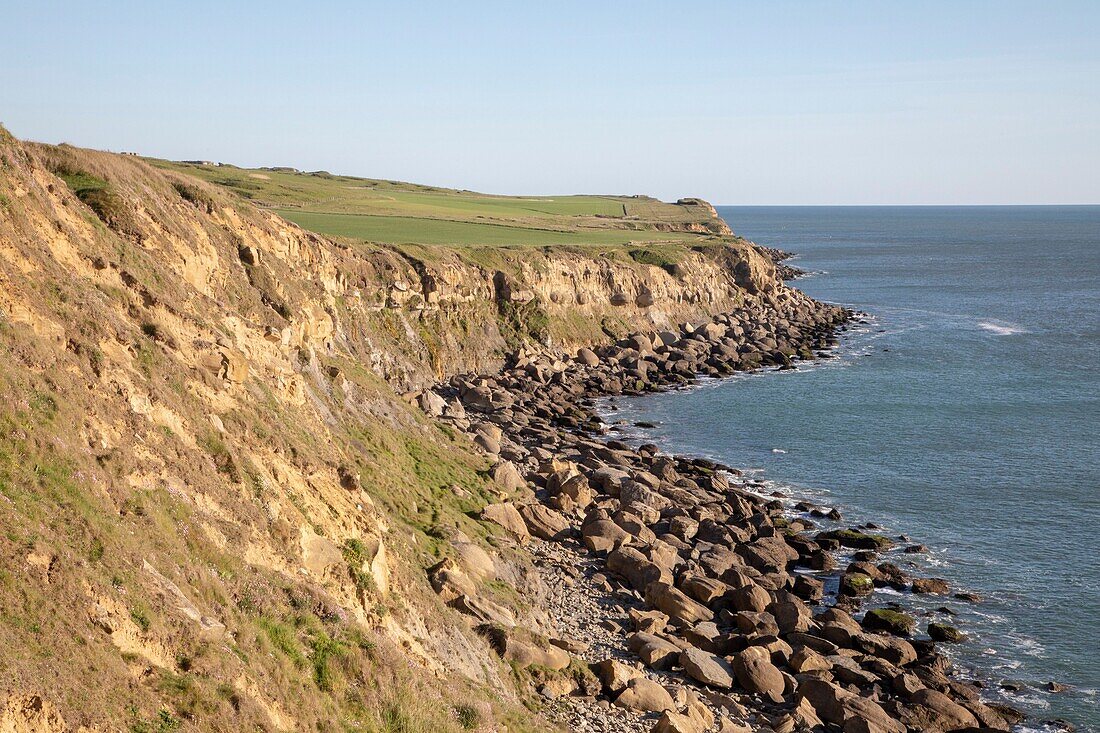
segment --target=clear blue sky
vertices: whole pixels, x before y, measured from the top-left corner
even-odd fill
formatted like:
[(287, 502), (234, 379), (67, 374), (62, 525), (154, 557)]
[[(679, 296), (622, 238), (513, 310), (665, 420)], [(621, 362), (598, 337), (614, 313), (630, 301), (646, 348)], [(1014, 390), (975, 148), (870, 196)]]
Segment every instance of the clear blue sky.
[(18, 137), (181, 159), (210, 159), (250, 166), (282, 165), (507, 193), (649, 193), (666, 198), (697, 194), (720, 204), (969, 203), (1100, 203), (1100, 2), (641, 2), (437, 3), (164, 1), (68, 2), (0, 0), (0, 120)]

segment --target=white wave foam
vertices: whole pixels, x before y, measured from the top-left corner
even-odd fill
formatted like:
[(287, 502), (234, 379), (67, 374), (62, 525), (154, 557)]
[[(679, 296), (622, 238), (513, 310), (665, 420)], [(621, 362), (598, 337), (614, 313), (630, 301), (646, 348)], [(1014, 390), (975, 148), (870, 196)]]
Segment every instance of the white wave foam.
[(1025, 329), (1017, 325), (1001, 322), (981, 321), (977, 324), (979, 328), (1000, 336), (1014, 335), (1028, 333)]

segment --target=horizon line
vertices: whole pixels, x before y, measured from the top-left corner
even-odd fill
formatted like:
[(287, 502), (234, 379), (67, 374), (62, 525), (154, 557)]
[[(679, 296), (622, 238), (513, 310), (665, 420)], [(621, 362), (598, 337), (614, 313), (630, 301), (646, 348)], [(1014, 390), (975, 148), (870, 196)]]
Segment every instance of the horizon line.
[[(675, 198), (700, 198), (716, 207), (733, 208), (967, 208), (1078, 207), (1083, 208), (1100, 206), (1100, 202), (1084, 203), (1045, 202), (1037, 203), (878, 203), (723, 203), (719, 204), (710, 199), (692, 195), (682, 195)], [(570, 196), (621, 197), (647, 196), (662, 201), (660, 196), (643, 193), (626, 194), (620, 193), (586, 193), (582, 192), (546, 194), (529, 192), (521, 193), (499, 193), (446, 185), (427, 183), (397, 178), (379, 178), (367, 175), (306, 169), (282, 165), (265, 165), (253, 167), (225, 161), (209, 161), (218, 166), (228, 166), (244, 170), (288, 168), (302, 174), (324, 172), (334, 176), (370, 180), (378, 180), (448, 189), (489, 196), (510, 197), (538, 197), (545, 198)], [(132, 155), (142, 159), (161, 160), (172, 163), (195, 164), (201, 162), (203, 158), (176, 159), (133, 151), (91, 147), (67, 142), (50, 142), (16, 136), (17, 141), (59, 146), (64, 145), (118, 155)]]
[(862, 203), (857, 204), (845, 203), (821, 204), (722, 204), (714, 203), (714, 207), (729, 208), (1013, 208), (1078, 207), (1082, 208), (1095, 207), (1100, 207), (1100, 203), (1053, 203), (1046, 202), (1042, 203), (876, 203), (872, 204)]

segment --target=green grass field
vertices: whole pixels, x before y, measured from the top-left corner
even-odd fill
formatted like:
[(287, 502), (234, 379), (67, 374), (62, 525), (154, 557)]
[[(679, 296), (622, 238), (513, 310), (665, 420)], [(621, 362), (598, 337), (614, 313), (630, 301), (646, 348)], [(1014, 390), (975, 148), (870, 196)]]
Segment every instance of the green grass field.
[(411, 217), (308, 212), (299, 210), (275, 209), (280, 216), (306, 229), (330, 236), (345, 237), (383, 243), (464, 246), (612, 245), (634, 243), (671, 242), (697, 238), (690, 234), (614, 229), (569, 231)]
[(229, 165), (186, 163), (149, 159), (154, 166), (198, 177), (223, 187), (307, 229), (327, 235), (387, 244), (486, 246), (604, 245), (672, 243), (699, 239), (702, 235), (685, 231), (666, 231), (712, 220), (701, 207), (665, 203), (649, 197), (581, 195), (549, 196), (504, 196), (385, 180), (338, 176), (323, 172), (306, 173), (283, 168), (244, 169)]

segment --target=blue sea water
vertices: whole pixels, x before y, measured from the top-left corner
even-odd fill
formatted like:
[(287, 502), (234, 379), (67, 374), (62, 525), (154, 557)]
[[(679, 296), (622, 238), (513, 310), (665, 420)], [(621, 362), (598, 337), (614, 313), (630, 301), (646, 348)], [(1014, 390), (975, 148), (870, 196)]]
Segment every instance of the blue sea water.
[[(817, 299), (849, 305), (870, 314), (869, 322), (847, 333), (835, 358), (790, 372), (773, 372), (713, 381), (691, 390), (617, 401), (608, 420), (626, 420), (620, 430), (672, 450), (707, 455), (744, 468), (794, 494), (839, 507), (847, 524), (871, 520), (930, 547), (928, 556), (899, 556), (898, 563), (915, 560), (913, 571), (949, 579), (954, 589), (979, 593), (985, 601), (975, 605), (946, 596), (919, 599), (928, 617), (956, 624), (971, 638), (950, 651), (959, 667), (988, 684), (990, 693), (1033, 714), (1027, 727), (1039, 728), (1045, 719), (1065, 718), (1082, 730), (1100, 730), (1100, 339), (1100, 207), (718, 207), (734, 231), (754, 241), (798, 253), (790, 263), (814, 274), (794, 284)], [(1072, 688), (1054, 695), (1044, 687), (1053, 679)], [(953, 621), (934, 610), (943, 605), (957, 613)], [(631, 428), (636, 420), (658, 423), (654, 429)], [(899, 599), (879, 594), (875, 604)]]

